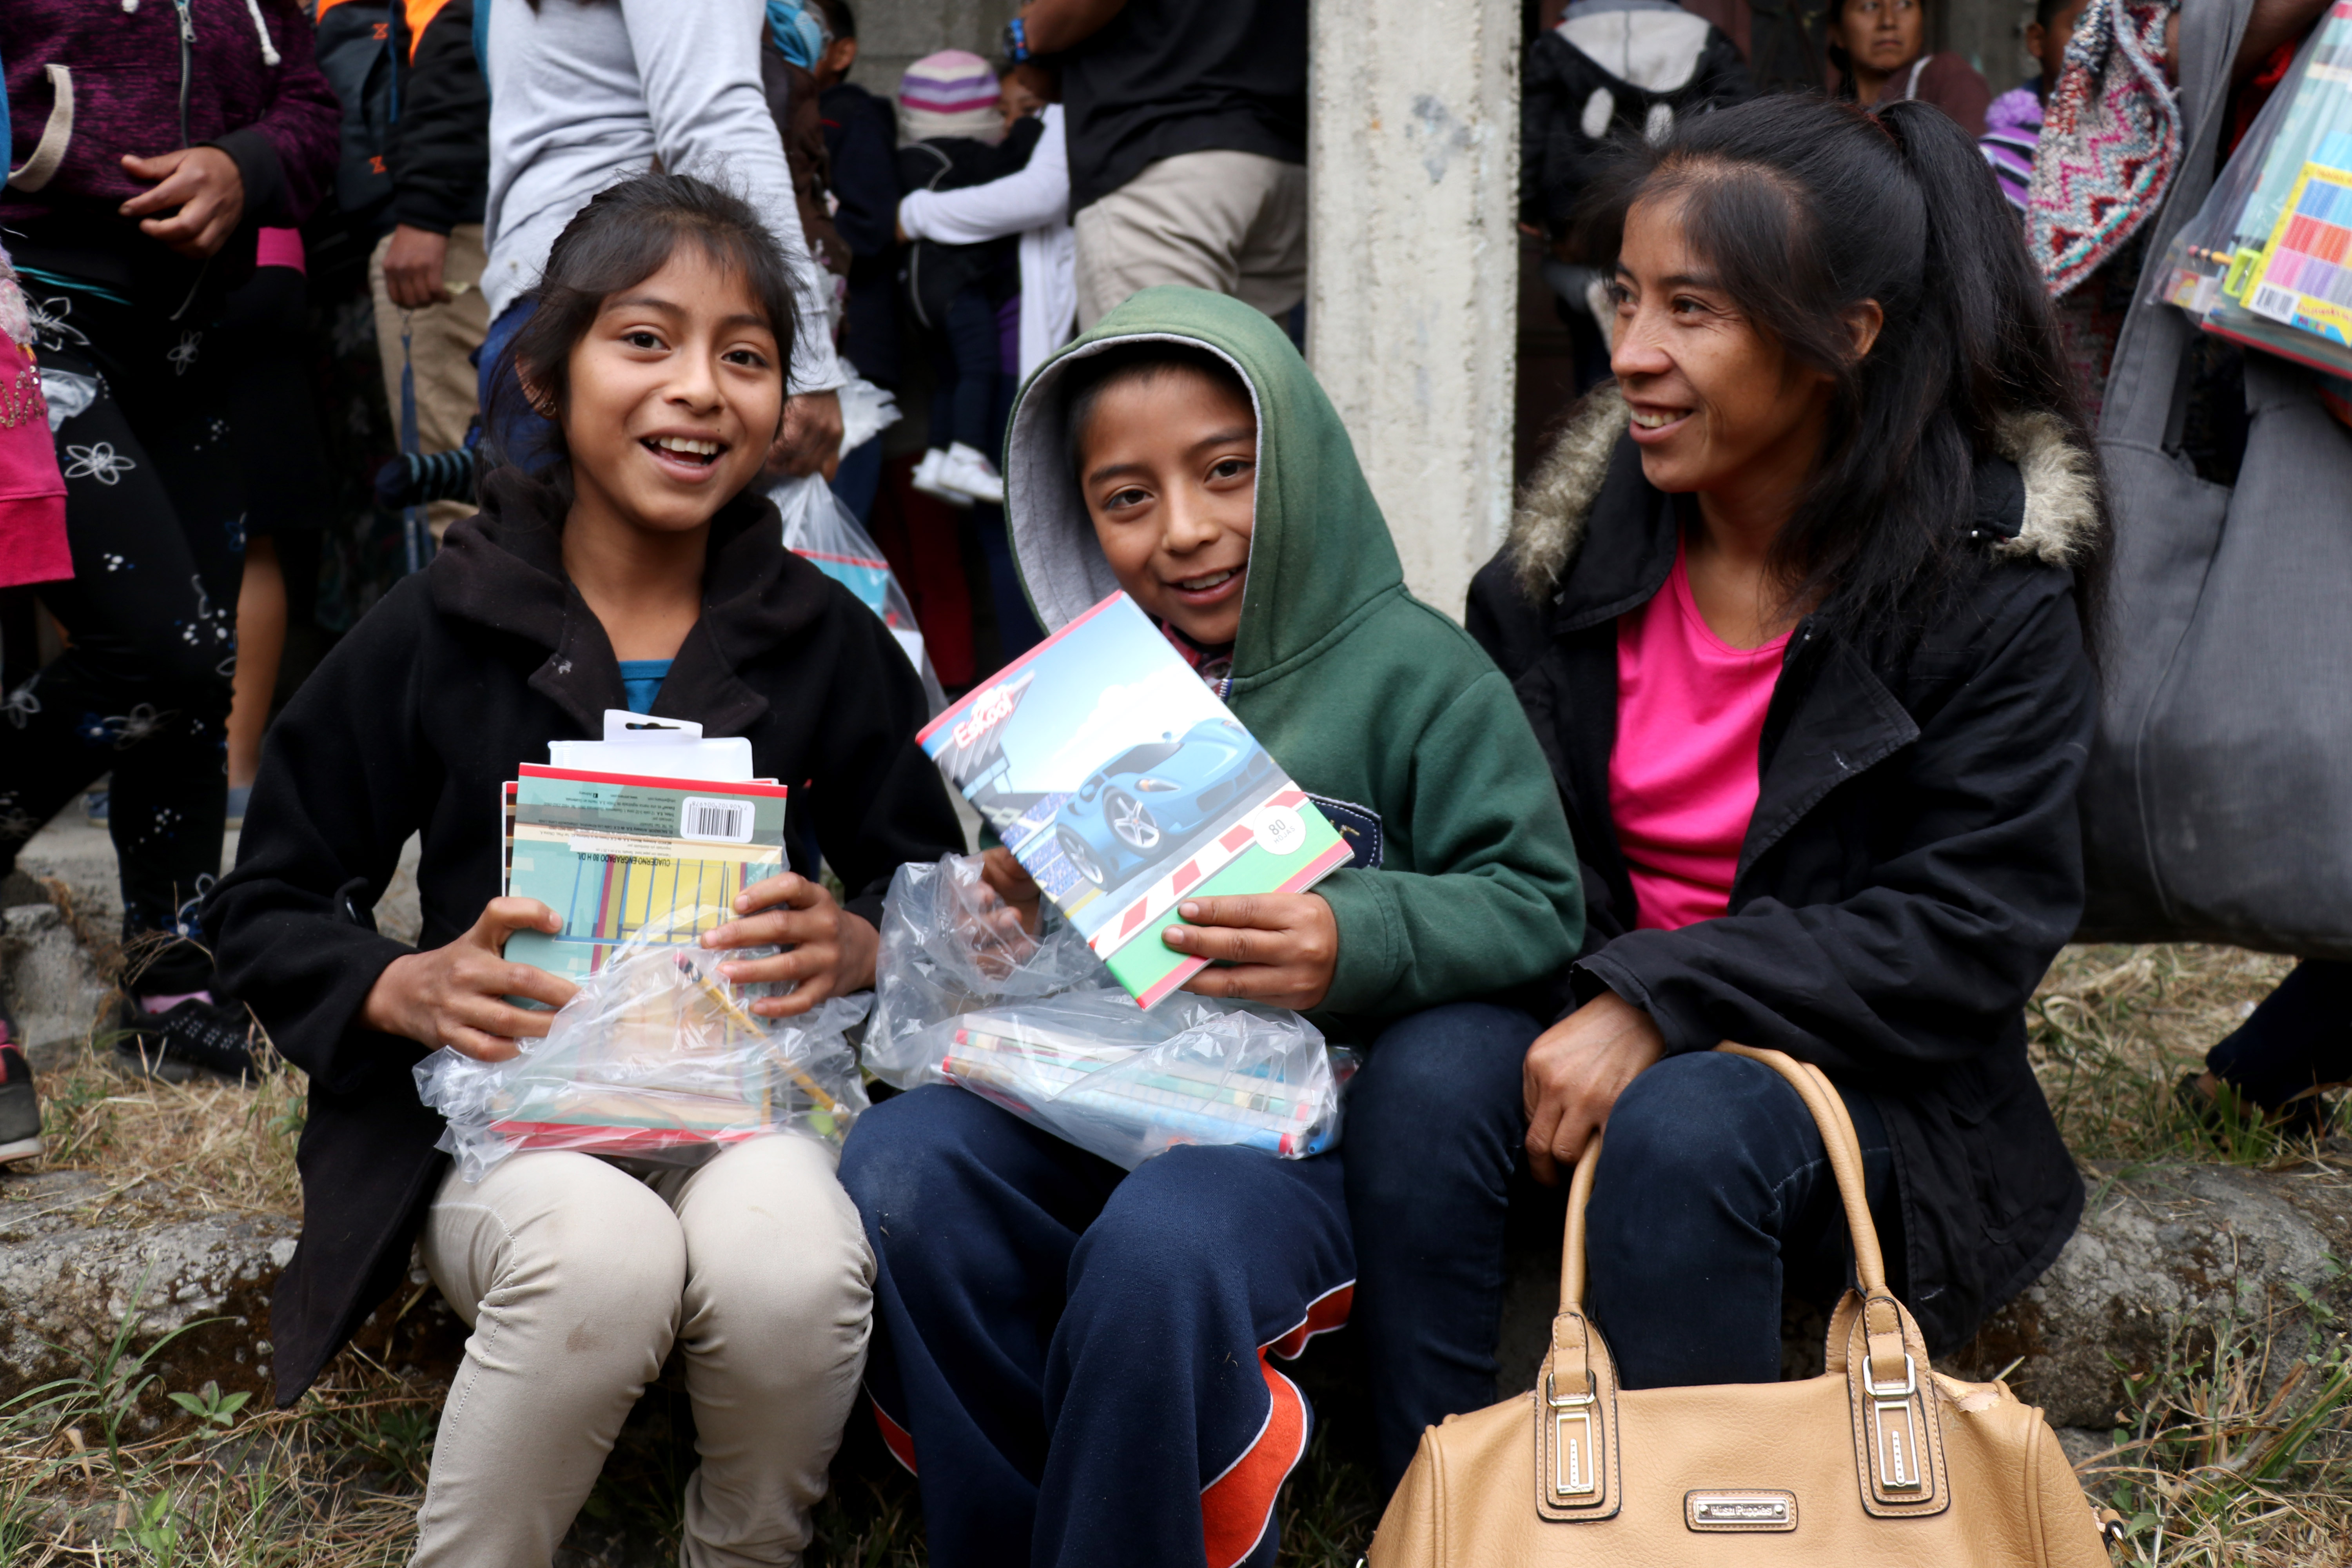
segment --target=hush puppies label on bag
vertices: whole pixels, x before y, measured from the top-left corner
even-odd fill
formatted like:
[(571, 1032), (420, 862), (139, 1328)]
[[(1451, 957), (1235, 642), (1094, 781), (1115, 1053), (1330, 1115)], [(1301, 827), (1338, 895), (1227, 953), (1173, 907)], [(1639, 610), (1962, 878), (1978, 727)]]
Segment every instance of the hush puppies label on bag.
[(1774, 1489), (1724, 1489), (1688, 1491), (1685, 1499), (1686, 1526), (1694, 1531), (1746, 1533), (1793, 1531), (1797, 1526), (1797, 1500), (1794, 1492)]
[(1150, 1008), (1207, 963), (1170, 949), (1159, 938), (1183, 899), (1304, 890), (1351, 858), (1350, 845), (1175, 651), (1136, 604), (1121, 592), (1098, 604), (947, 710), (919, 734), (920, 744), (1142, 1007)]

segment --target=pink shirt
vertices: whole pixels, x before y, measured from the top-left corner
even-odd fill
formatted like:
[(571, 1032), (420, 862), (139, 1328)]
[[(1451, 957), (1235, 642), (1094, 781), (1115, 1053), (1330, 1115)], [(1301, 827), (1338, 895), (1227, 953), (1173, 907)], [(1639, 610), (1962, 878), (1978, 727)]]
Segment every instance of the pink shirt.
[(1693, 597), (1680, 546), (1668, 582), (1647, 604), (1618, 620), (1618, 721), (1610, 767), (1611, 807), (1636, 898), (1636, 929), (1672, 930), (1725, 914), (1739, 852), (1758, 799), (1759, 737), (1781, 665), (1787, 633), (1753, 650), (1733, 648), (1709, 630)]

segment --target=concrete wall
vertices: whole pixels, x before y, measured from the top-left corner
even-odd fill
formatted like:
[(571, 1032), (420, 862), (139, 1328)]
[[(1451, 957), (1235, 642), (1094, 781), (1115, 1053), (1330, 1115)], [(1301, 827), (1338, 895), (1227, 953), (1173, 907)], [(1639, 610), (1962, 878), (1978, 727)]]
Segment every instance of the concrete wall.
[(1520, 9), (1516, 0), (1313, 0), (1310, 64), (1310, 250), (1307, 318), (1310, 361), (1349, 428), (1372, 489), (1387, 516), (1414, 593), (1458, 619), (1471, 575), (1498, 547), (1509, 515), (1517, 307), (1516, 181)]
[(892, 96), (904, 68), (930, 52), (950, 47), (970, 50), (994, 63), (999, 62), (1003, 26), (1023, 0), (849, 0), (857, 19), (861, 56), (849, 79), (881, 96)]

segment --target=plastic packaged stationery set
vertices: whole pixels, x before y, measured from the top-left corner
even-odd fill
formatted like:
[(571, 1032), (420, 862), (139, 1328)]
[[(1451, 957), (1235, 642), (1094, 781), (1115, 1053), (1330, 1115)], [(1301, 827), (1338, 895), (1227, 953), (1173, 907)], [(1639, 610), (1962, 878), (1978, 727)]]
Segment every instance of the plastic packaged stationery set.
[(1128, 1169), (1178, 1144), (1241, 1145), (1295, 1159), (1337, 1147), (1340, 1086), (1354, 1066), (1353, 1054), (1327, 1047), (1318, 1030), (1296, 1013), (1178, 994), (1152, 1011), (1139, 1010), (1065, 918), (1048, 907), (1041, 937), (1031, 939), (981, 881), (979, 858), (949, 857), (936, 864), (902, 866), (890, 888), (877, 972), (877, 1012), (865, 1039), (864, 1062), (879, 1079), (903, 1089), (945, 1081), (977, 1093), (1068, 1142)]
[(717, 975), (717, 961), (773, 953), (773, 948), (717, 953), (678, 945), (658, 930), (628, 941), (581, 983), (578, 994), (556, 1013), (547, 1037), (520, 1041), (517, 1057), (486, 1063), (442, 1047), (413, 1069), (422, 1100), (447, 1119), (438, 1147), (457, 1156), (464, 1178), (474, 1182), (509, 1155), (525, 1150), (571, 1150), (663, 1164), (697, 1165), (730, 1144), (769, 1133), (799, 1131), (838, 1142), (867, 1101), (845, 1033), (866, 1015), (869, 998), (830, 999), (802, 1016), (782, 1020), (757, 1016), (745, 1005), (771, 987), (736, 987)]
[(2334, 0), (2239, 145), (2200, 209), (2174, 239), (2162, 266), (2148, 269), (2154, 298), (2189, 311), (2209, 331), (2317, 369), (2332, 378), (2330, 404), (2340, 417), (2352, 417), (2345, 404), (2352, 371), (2352, 0)]
[(845, 585), (882, 619), (923, 679), (929, 711), (935, 715), (946, 706), (946, 698), (929, 658), (908, 598), (877, 544), (819, 475), (780, 480), (768, 492), (783, 518), (783, 544)]
[(1128, 595), (1115, 592), (974, 689), (918, 734), (918, 742), (1143, 1009), (1177, 991), (1207, 961), (1171, 949), (1157, 936), (1192, 898), (1302, 892), (1354, 858), (1350, 844)]
[(774, 953), (774, 947), (708, 952), (699, 936), (733, 918), (737, 893), (785, 869), (786, 787), (751, 777), (755, 758), (744, 738), (704, 738), (698, 724), (615, 710), (604, 713), (604, 740), (551, 742), (550, 764), (525, 763), (503, 790), (506, 893), (541, 900), (560, 917), (558, 932), (516, 931), (505, 955), (572, 982), (578, 993), (555, 1013), (545, 1038), (522, 1040), (510, 1059), (483, 1063), (444, 1047), (414, 1068), (421, 1100), (447, 1120), (438, 1147), (456, 1155), (468, 1181), (519, 1150), (570, 1150), (673, 1165), (697, 1165), (728, 1144), (767, 1133), (797, 1130), (838, 1142), (867, 1102), (846, 1033), (864, 1017), (871, 999), (831, 1000), (789, 1021), (757, 1016), (749, 1005), (773, 987), (733, 985), (717, 973), (719, 961)]

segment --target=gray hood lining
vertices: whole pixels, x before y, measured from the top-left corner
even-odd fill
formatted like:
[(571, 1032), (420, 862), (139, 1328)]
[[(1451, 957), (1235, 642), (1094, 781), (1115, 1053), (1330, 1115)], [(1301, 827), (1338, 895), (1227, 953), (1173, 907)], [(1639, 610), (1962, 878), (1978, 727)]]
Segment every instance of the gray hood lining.
[(1070, 366), (1114, 347), (1145, 342), (1167, 342), (1210, 352), (1229, 365), (1249, 394), (1258, 430), (1258, 466), (1254, 474), (1253, 517), (1263, 498), (1265, 415), (1258, 389), (1250, 374), (1230, 353), (1201, 337), (1174, 332), (1143, 331), (1076, 344), (1042, 366), (1018, 398), (1008, 435), (1005, 475), (1007, 523), (1014, 562), (1031, 605), (1049, 636), (1120, 588), (1094, 531), (1066, 444), (1065, 379)]

